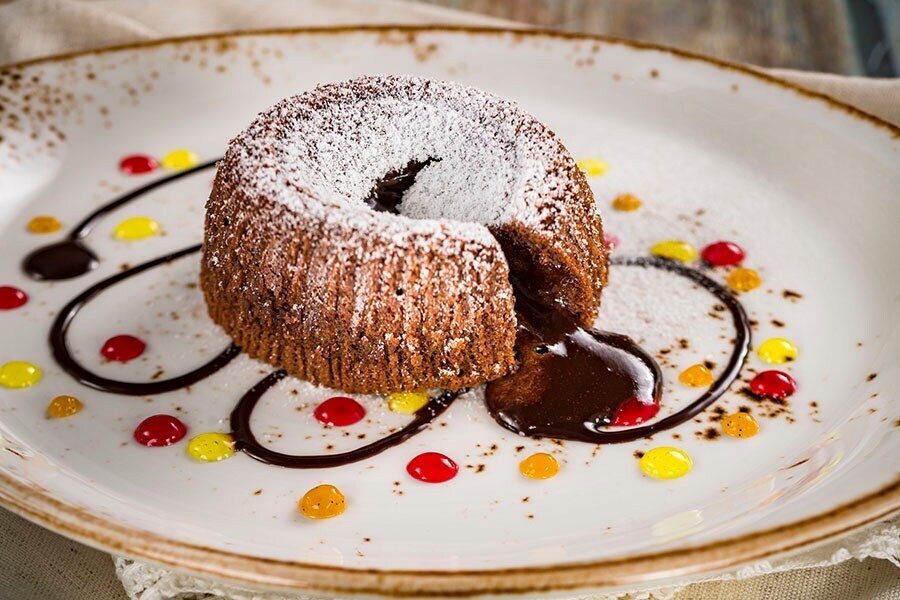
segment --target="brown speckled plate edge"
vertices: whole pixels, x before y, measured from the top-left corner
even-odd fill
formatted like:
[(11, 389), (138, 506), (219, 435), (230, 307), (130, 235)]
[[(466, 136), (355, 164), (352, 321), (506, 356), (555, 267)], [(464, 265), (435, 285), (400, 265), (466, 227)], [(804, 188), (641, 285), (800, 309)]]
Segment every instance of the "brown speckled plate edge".
[[(568, 590), (621, 586), (727, 569), (827, 541), (900, 511), (900, 476), (884, 488), (822, 514), (764, 531), (685, 549), (624, 557), (613, 560), (482, 571), (410, 571), (360, 570), (266, 559), (183, 543), (137, 529), (128, 528), (58, 499), (43, 489), (0, 473), (0, 504), (18, 514), (59, 533), (104, 550), (211, 577), (273, 588), (302, 590), (324, 595), (335, 594), (417, 596), (460, 596), (562, 592)], [(371, 26), (359, 27), (271, 29), (164, 39), (59, 55), (2, 66), (0, 71), (16, 71), (39, 65), (77, 57), (234, 37), (277, 35), (334, 35), (364, 32), (403, 32), (413, 40), (417, 32), (439, 32), (463, 35), (505, 35), (595, 41), (666, 53), (690, 61), (701, 61), (725, 70), (734, 71), (824, 104), (887, 132), (894, 139), (900, 138), (900, 127), (820, 93), (814, 92), (744, 66), (662, 46), (607, 37), (539, 30), (438, 26)]]

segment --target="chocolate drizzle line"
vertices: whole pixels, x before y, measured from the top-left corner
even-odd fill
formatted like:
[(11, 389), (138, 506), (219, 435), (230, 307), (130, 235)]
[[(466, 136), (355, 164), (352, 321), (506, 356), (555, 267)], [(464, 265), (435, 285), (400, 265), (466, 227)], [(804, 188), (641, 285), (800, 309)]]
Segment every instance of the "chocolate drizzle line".
[(284, 370), (278, 370), (271, 373), (252, 387), (241, 399), (231, 414), (231, 427), (236, 449), (241, 450), (256, 460), (272, 465), (290, 468), (325, 468), (334, 467), (367, 459), (403, 442), (425, 429), (433, 420), (447, 409), (450, 405), (464, 390), (454, 392), (446, 391), (432, 399), (415, 413), (413, 420), (401, 429), (376, 441), (349, 451), (335, 454), (309, 455), (293, 455), (277, 452), (265, 447), (257, 440), (252, 432), (250, 422), (253, 410), (263, 395), (279, 381), (288, 376)]
[(198, 244), (149, 261), (96, 283), (77, 296), (65, 306), (57, 316), (50, 330), (49, 339), (54, 358), (65, 371), (84, 385), (101, 391), (136, 396), (160, 394), (189, 386), (207, 377), (225, 366), (240, 353), (240, 348), (233, 343), (207, 363), (189, 372), (169, 379), (149, 382), (131, 382), (109, 379), (92, 372), (84, 367), (73, 358), (66, 342), (67, 333), (77, 313), (92, 299), (105, 290), (124, 280), (154, 267), (171, 262), (182, 257), (198, 252), (201, 246)]
[[(686, 407), (676, 413), (649, 424), (625, 429), (598, 429), (608, 422), (608, 416), (601, 413), (597, 419), (572, 418), (574, 398), (585, 394), (585, 377), (568, 376), (558, 381), (552, 378), (552, 369), (549, 373), (550, 384), (544, 384), (545, 376), (539, 371), (540, 363), (525, 357), (523, 369), (509, 377), (519, 377), (521, 381), (537, 381), (539, 400), (530, 406), (510, 405), (504, 395), (504, 379), (489, 383), (486, 395), (489, 411), (500, 425), (521, 435), (548, 437), (600, 444), (626, 442), (648, 437), (659, 431), (674, 427), (694, 417), (725, 393), (739, 375), (749, 350), (751, 331), (747, 316), (740, 302), (725, 288), (699, 271), (671, 260), (658, 257), (613, 257), (611, 264), (621, 266), (653, 267), (674, 273), (687, 278), (709, 292), (728, 308), (732, 316), (736, 332), (734, 348), (724, 371), (702, 395)], [(655, 372), (660, 373), (651, 357), (625, 336), (590, 330), (577, 330), (565, 337), (566, 353), (562, 354), (563, 360), (578, 360), (590, 366), (587, 360), (578, 357), (578, 351), (584, 354), (584, 344), (570, 344), (574, 337), (585, 333), (600, 344), (631, 354), (640, 361), (653, 363)], [(527, 332), (525, 339), (528, 343), (520, 345), (520, 352), (537, 350), (539, 354), (551, 352), (553, 347), (540, 346), (540, 339)], [(594, 367), (598, 372), (618, 370), (614, 364), (604, 363), (607, 350), (593, 356), (602, 363)], [(608, 410), (611, 401), (604, 389), (595, 390), (599, 409)], [(526, 367), (535, 368), (537, 374), (522, 372)], [(661, 389), (659, 380), (654, 389)], [(613, 380), (620, 388), (622, 382)]]
[(23, 270), (32, 278), (38, 280), (60, 280), (74, 278), (95, 269), (99, 262), (98, 257), (83, 241), (92, 231), (102, 218), (124, 205), (135, 200), (154, 189), (199, 171), (214, 167), (220, 158), (160, 179), (125, 194), (98, 208), (78, 223), (63, 241), (38, 248), (27, 255), (23, 262)]

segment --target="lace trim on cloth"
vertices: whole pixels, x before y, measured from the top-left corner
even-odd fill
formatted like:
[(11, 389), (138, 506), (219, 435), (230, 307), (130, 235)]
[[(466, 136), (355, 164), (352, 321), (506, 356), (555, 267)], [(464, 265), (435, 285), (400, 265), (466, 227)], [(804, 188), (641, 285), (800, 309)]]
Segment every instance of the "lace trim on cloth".
[[(740, 580), (784, 571), (831, 566), (853, 559), (877, 558), (889, 561), (900, 568), (900, 517), (876, 525), (836, 541), (802, 553), (750, 564), (730, 572), (684, 578), (677, 581), (651, 587), (621, 590), (578, 597), (583, 600), (618, 600), (627, 596), (629, 600), (670, 600), (689, 584), (707, 581)], [(114, 557), (117, 575), (131, 600), (309, 600), (322, 597), (299, 594), (284, 595), (267, 591), (259, 591), (184, 574), (121, 557)]]

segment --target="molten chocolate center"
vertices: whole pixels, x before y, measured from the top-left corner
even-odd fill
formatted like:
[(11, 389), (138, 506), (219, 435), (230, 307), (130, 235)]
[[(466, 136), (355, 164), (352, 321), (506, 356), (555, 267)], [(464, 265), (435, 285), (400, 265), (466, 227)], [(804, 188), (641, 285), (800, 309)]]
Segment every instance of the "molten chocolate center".
[(394, 214), (399, 214), (399, 206), (405, 193), (414, 183), (417, 175), (423, 168), (440, 159), (429, 158), (424, 161), (411, 161), (401, 169), (389, 172), (377, 181), (365, 200), (366, 204), (373, 210), (377, 212), (388, 212)]

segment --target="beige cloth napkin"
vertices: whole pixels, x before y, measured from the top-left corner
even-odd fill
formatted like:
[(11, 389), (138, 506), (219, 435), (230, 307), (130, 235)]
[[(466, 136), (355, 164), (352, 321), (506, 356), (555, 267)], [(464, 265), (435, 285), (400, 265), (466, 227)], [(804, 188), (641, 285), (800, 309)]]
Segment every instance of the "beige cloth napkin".
[[(163, 37), (254, 28), (372, 23), (432, 23), (518, 26), (502, 20), (398, 0), (103, 0), (0, 0), (0, 65), (51, 54)], [(242, 591), (120, 559), (115, 563), (123, 583), (119, 582), (109, 556), (42, 529), (0, 509), (0, 598), (27, 600), (167, 600), (191, 589), (190, 598), (264, 598), (252, 592)], [(632, 590), (631, 598), (712, 599), (716, 598), (777, 599), (814, 598), (900, 600), (900, 569), (896, 569), (900, 531), (896, 524), (885, 523), (858, 535), (856, 540), (843, 540), (804, 555), (753, 565), (713, 582), (675, 584), (657, 591)], [(874, 80), (776, 70), (775, 75), (840, 99), (900, 125), (900, 80)], [(869, 556), (889, 559), (846, 560)]]

